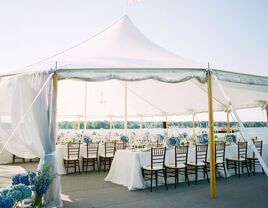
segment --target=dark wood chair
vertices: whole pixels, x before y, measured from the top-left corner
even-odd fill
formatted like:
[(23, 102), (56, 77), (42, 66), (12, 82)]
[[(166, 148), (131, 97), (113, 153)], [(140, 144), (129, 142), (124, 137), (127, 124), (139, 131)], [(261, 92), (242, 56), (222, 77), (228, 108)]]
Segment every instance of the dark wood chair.
[(25, 158), (20, 157), (15, 155), (13, 155), (13, 165), (16, 161), (17, 160), (21, 160), (19, 161), (25, 163)]
[(172, 177), (176, 178), (175, 179), (175, 189), (179, 181), (179, 175), (184, 175), (185, 181), (185, 182), (187, 181), (189, 186), (189, 181), (187, 167), (188, 151), (188, 146), (176, 146), (175, 149), (175, 162), (170, 164), (166, 164), (165, 166), (166, 174), (167, 178)]
[(75, 174), (78, 167), (79, 174), (81, 173), (80, 170), (79, 158), (80, 156), (80, 142), (78, 143), (68, 143), (68, 156), (64, 158), (64, 165), (66, 170), (66, 174), (67, 176), (69, 172), (69, 168), (74, 168), (74, 172)]
[(125, 142), (116, 142), (115, 145), (115, 152), (117, 150), (121, 150), (125, 149), (124, 146), (125, 148), (124, 143)]
[(143, 166), (142, 169), (142, 175), (144, 179), (144, 181), (150, 181), (150, 191), (152, 192), (153, 181), (155, 181), (156, 187), (158, 186), (158, 177), (163, 177), (165, 182), (165, 186), (167, 190), (168, 189), (167, 185), (165, 168), (164, 163), (165, 163), (166, 147), (152, 147), (151, 150), (151, 161), (150, 165)]
[(104, 171), (106, 171), (106, 165), (108, 165), (108, 171), (110, 167), (115, 153), (116, 147), (116, 143), (109, 142), (105, 142), (105, 151), (103, 155), (102, 153), (99, 157), (100, 165), (100, 169), (99, 169), (100, 171), (103, 164), (104, 168)]
[[(256, 173), (256, 165), (262, 166), (261, 165), (259, 161), (254, 152), (250, 155), (247, 155), (247, 156), (246, 160), (247, 158), (249, 165), (250, 171), (251, 173), (253, 168), (253, 175), (257, 174)], [(263, 141), (261, 140), (256, 140), (258, 141), (253, 141), (254, 144), (260, 155), (261, 157), (262, 155)], [(262, 168), (262, 172), (264, 173), (264, 171)]]
[(128, 141), (124, 141), (123, 144), (124, 142), (124, 149), (126, 149), (130, 147), (130, 145)]
[[(218, 170), (222, 170), (224, 171), (225, 179), (227, 179), (226, 166), (226, 157), (225, 159), (226, 151), (225, 153), (226, 146), (226, 142), (216, 142), (215, 145), (215, 161), (216, 171)], [(210, 161), (207, 161), (207, 166), (208, 172), (210, 169)]]
[(247, 158), (247, 142), (245, 141), (241, 141), (243, 142), (238, 142), (237, 149), (237, 156), (236, 156), (232, 158), (227, 158), (227, 169), (235, 169), (235, 175), (237, 175), (237, 170), (238, 172), (238, 177), (240, 177), (241, 169), (242, 167), (242, 172), (244, 172), (244, 166), (246, 167), (248, 175), (249, 175), (248, 161)]
[(85, 170), (86, 174), (88, 170), (88, 167), (92, 167), (93, 171), (95, 171), (95, 167), (97, 164), (97, 168), (99, 171), (98, 156), (99, 146), (99, 142), (95, 143), (87, 143), (87, 152), (85, 156), (83, 156), (83, 173)]
[(191, 161), (187, 162), (187, 167), (188, 175), (193, 174), (195, 175), (195, 184), (197, 184), (198, 177), (198, 173), (201, 172), (203, 173), (203, 177), (204, 179), (207, 178), (208, 183), (209, 181), (208, 177), (207, 162), (207, 155), (208, 145), (206, 144), (197, 144), (195, 148), (195, 161)]

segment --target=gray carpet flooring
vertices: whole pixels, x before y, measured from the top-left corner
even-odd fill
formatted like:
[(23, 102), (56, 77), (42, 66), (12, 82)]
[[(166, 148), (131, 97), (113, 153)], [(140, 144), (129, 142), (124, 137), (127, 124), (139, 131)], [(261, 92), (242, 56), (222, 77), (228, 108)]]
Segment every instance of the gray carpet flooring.
[[(240, 178), (234, 176), (226, 180), (222, 178), (217, 178), (217, 198), (212, 200), (209, 196), (209, 184), (205, 181), (199, 181), (197, 185), (192, 184), (188, 187), (185, 183), (180, 183), (176, 190), (173, 185), (169, 185), (168, 191), (162, 186), (153, 189), (152, 194), (149, 189), (129, 191), (126, 187), (103, 181), (108, 172), (89, 172), (91, 173), (73, 174), (61, 177), (62, 185), (62, 198), (64, 207), (69, 208), (156, 208), (241, 208), (268, 208), (268, 177), (262, 174), (251, 176), (244, 175)], [(0, 188), (10, 184), (10, 178), (15, 174), (24, 170), (36, 170), (36, 164), (32, 163), (21, 164), (6, 166), (0, 166)]]
[(62, 190), (64, 207), (113, 208), (152, 208), (175, 208), (179, 207), (184, 208), (236, 208), (240, 207), (247, 208), (268, 208), (268, 178), (262, 174), (249, 177), (245, 175), (240, 178), (234, 176), (226, 180), (221, 178), (217, 180), (217, 198), (212, 200), (209, 196), (209, 184), (205, 181), (201, 181), (196, 185), (192, 184), (188, 187), (185, 183), (180, 183), (176, 190), (173, 185), (169, 185), (169, 189), (167, 190), (162, 186), (155, 188), (151, 194), (149, 189), (130, 191), (125, 187), (107, 182), (103, 180), (107, 173), (100, 172), (102, 173), (92, 173), (77, 175), (62, 176)]

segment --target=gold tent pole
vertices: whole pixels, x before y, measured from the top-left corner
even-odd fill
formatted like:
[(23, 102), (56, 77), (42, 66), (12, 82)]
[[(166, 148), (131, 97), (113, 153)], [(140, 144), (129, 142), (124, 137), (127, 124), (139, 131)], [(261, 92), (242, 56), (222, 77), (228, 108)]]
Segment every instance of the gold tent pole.
[(268, 128), (268, 106), (266, 109), (266, 114), (267, 124), (266, 124)]
[(128, 104), (127, 100), (128, 102), (127, 85), (127, 81), (125, 81), (124, 90), (124, 134), (127, 135), (128, 125)]
[(210, 68), (208, 63), (207, 79), (208, 97), (208, 108), (209, 126), (209, 147), (210, 153), (209, 151), (210, 157), (210, 196), (212, 199), (216, 198), (216, 182), (215, 163), (215, 156), (214, 135), (214, 130), (213, 111), (213, 102), (212, 97), (213, 99), (212, 92), (212, 81)]
[(228, 110), (227, 113), (227, 133), (230, 133), (230, 123), (229, 116), (230, 112)]

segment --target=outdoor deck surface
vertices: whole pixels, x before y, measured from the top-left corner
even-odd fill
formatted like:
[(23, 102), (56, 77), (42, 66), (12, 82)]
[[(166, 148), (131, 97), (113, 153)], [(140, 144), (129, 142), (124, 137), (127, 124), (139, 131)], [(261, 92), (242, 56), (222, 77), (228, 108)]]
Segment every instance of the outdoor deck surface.
[[(240, 207), (247, 208), (268, 208), (268, 179), (265, 175), (261, 174), (249, 177), (245, 175), (240, 178), (234, 176), (227, 180), (220, 178), (217, 181), (217, 198), (213, 200), (209, 198), (209, 184), (205, 181), (199, 181), (197, 185), (192, 184), (188, 187), (185, 183), (180, 183), (176, 190), (173, 185), (169, 185), (168, 191), (162, 186), (154, 189), (152, 194), (149, 189), (133, 191), (130, 191), (125, 187), (104, 181), (107, 172), (93, 172), (86, 174), (72, 174), (61, 177), (62, 183), (62, 196), (64, 207), (87, 208), (114, 208), (118, 207), (123, 208), (136, 208), (141, 207), (145, 208), (149, 207), (158, 208), (176, 208), (174, 207), (189, 208), (236, 208)], [(24, 169), (29, 170), (35, 169), (35, 164), (18, 164), (18, 166), (0, 166), (0, 187), (4, 185), (8, 185), (11, 176)]]

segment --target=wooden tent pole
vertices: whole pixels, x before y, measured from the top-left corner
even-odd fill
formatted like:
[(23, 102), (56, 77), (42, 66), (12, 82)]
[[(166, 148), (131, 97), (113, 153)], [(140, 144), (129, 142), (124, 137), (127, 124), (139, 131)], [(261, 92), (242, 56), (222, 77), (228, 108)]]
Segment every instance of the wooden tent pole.
[(227, 113), (227, 133), (230, 133), (230, 123), (229, 116), (230, 112), (228, 110)]
[(85, 101), (84, 112), (84, 130), (86, 130), (87, 126), (87, 82), (85, 82), (85, 92), (84, 97)]
[(216, 198), (216, 182), (215, 163), (215, 156), (214, 135), (214, 130), (213, 111), (213, 102), (212, 97), (213, 99), (212, 92), (212, 83), (211, 72), (208, 64), (207, 79), (208, 97), (208, 107), (209, 125), (209, 147), (210, 153), (209, 151), (210, 157), (210, 196), (212, 199)]
[(195, 114), (193, 114), (192, 117), (192, 132), (194, 136), (195, 134)]
[(124, 89), (125, 93), (124, 100), (125, 98), (124, 102), (125, 104), (124, 108), (125, 106), (124, 111), (124, 130), (126, 136), (127, 134), (127, 130), (128, 118), (127, 114), (128, 108), (127, 110), (128, 105), (127, 100), (127, 81), (125, 81), (125, 84)]
[(112, 117), (110, 117), (110, 132), (112, 132), (112, 128), (113, 122)]
[(141, 116), (140, 121), (140, 129), (144, 128), (143, 127), (143, 121)]
[(267, 124), (266, 124), (268, 128), (268, 106), (266, 109), (266, 114)]

